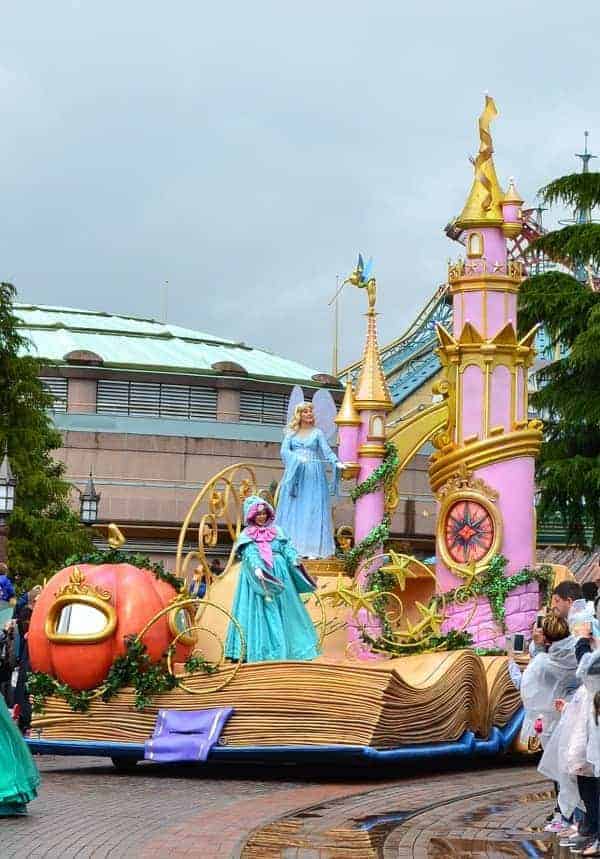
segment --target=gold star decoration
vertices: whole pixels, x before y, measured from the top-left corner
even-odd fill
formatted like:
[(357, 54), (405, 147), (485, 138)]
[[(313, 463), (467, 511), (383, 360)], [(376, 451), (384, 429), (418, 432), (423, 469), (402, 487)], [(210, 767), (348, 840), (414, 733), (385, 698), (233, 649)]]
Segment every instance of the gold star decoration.
[(412, 571), (409, 567), (410, 561), (412, 560), (409, 556), (401, 555), (390, 549), (388, 553), (391, 560), (391, 562), (385, 565), (380, 568), (382, 572), (390, 574), (395, 578), (400, 590), (404, 591), (406, 587), (406, 578), (418, 578), (417, 574)]
[(376, 590), (362, 591), (358, 582), (354, 582), (351, 587), (346, 586), (341, 577), (337, 580), (335, 589), (319, 593), (321, 600), (329, 600), (332, 607), (343, 606), (347, 606), (354, 615), (361, 609), (365, 609), (368, 613), (374, 613), (373, 601), (382, 594)]

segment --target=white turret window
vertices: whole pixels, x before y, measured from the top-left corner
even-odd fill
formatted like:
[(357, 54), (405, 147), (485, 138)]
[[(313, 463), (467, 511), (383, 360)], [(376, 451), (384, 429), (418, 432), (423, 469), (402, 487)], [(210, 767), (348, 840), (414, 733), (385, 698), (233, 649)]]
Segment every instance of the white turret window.
[(370, 419), (369, 433), (369, 437), (374, 438), (380, 439), (385, 437), (385, 426), (383, 417), (379, 415), (373, 415)]
[(467, 255), (471, 258), (481, 258), (483, 255), (483, 238), (481, 233), (477, 232), (473, 232), (469, 234), (467, 245)]

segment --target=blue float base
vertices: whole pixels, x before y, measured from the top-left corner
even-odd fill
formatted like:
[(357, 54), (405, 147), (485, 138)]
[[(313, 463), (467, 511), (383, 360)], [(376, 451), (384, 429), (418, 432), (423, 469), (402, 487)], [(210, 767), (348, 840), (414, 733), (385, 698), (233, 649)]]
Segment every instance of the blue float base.
[[(489, 737), (485, 739), (476, 738), (473, 732), (467, 731), (458, 741), (409, 746), (383, 750), (364, 746), (331, 745), (325, 746), (261, 746), (243, 747), (214, 746), (209, 755), (209, 762), (319, 763), (334, 762), (405, 763), (453, 758), (474, 758), (501, 754), (508, 750), (519, 732), (523, 719), (523, 711), (519, 710), (503, 728), (493, 727)], [(144, 744), (93, 741), (41, 739), (27, 738), (27, 744), (33, 754), (60, 755), (98, 756), (119, 759), (142, 760), (144, 756)]]

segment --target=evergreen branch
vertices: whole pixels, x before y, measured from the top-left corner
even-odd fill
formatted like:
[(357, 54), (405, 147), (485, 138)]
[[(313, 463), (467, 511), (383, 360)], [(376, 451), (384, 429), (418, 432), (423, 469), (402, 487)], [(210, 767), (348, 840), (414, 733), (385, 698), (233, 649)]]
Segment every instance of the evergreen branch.
[(590, 263), (595, 267), (600, 266), (600, 224), (590, 223), (568, 225), (559, 230), (548, 233), (537, 239), (533, 244), (533, 249), (544, 253), (551, 259), (557, 262), (576, 264), (581, 262), (585, 264)]
[(562, 203), (570, 208), (588, 210), (600, 206), (600, 173), (577, 173), (561, 177), (547, 184), (538, 193), (544, 204), (551, 205), (558, 203)]
[(570, 347), (581, 333), (585, 331), (588, 317), (591, 310), (600, 305), (600, 296), (568, 274), (557, 271), (551, 271), (540, 275), (535, 275), (526, 279), (521, 285), (519, 293), (519, 330), (522, 336), (535, 325), (541, 322), (551, 338), (553, 344), (562, 343)]

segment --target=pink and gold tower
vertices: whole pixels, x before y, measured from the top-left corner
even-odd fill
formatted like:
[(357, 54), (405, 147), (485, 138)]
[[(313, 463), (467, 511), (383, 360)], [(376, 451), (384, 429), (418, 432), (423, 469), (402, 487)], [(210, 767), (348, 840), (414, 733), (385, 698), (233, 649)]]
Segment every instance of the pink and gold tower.
[[(508, 559), (507, 575), (535, 562), (534, 461), (541, 442), (541, 423), (528, 420), (528, 370), (534, 358), (534, 330), (520, 340), (517, 335), (517, 297), (522, 275), (521, 263), (508, 259), (506, 239), (516, 237), (521, 229), (521, 200), (511, 179), (506, 194), (501, 190), (494, 166), (490, 121), (498, 114), (493, 100), (488, 97), (479, 122), (480, 148), (474, 163), (473, 185), (457, 224), (465, 236), (466, 258), (450, 266), (448, 277), (453, 304), (453, 333), (439, 326), (439, 353), (448, 383), (450, 421), (447, 431), (436, 440), (437, 449), (430, 468), (430, 482), (439, 502), (436, 542), (438, 591), (445, 592), (456, 588), (484, 570), (493, 556), (502, 552)], [(489, 646), (503, 643), (503, 633), (493, 619), (488, 600), (481, 596), (476, 604), (452, 605), (447, 612), (446, 629), (467, 627), (478, 645)], [(509, 632), (530, 632), (539, 603), (538, 585), (534, 583), (513, 590), (506, 602), (506, 627)]]
[[(357, 477), (359, 484), (367, 480), (382, 463), (386, 452), (386, 419), (393, 405), (381, 363), (378, 341), (375, 306), (376, 285), (374, 278), (369, 281), (369, 308), (367, 314), (367, 329), (360, 374), (354, 391), (351, 381), (347, 382), (345, 396), (336, 419), (339, 429), (339, 458), (347, 464), (346, 477)], [(356, 499), (354, 518), (355, 539), (358, 543), (385, 520), (385, 493), (382, 485)], [(381, 633), (381, 624), (378, 618), (370, 614), (364, 609), (360, 609), (356, 616), (349, 619), (348, 636), (354, 655), (366, 658), (372, 657), (370, 650), (364, 643), (362, 631), (376, 639)], [(357, 579), (360, 586), (364, 586), (373, 569), (367, 564), (358, 573)]]

